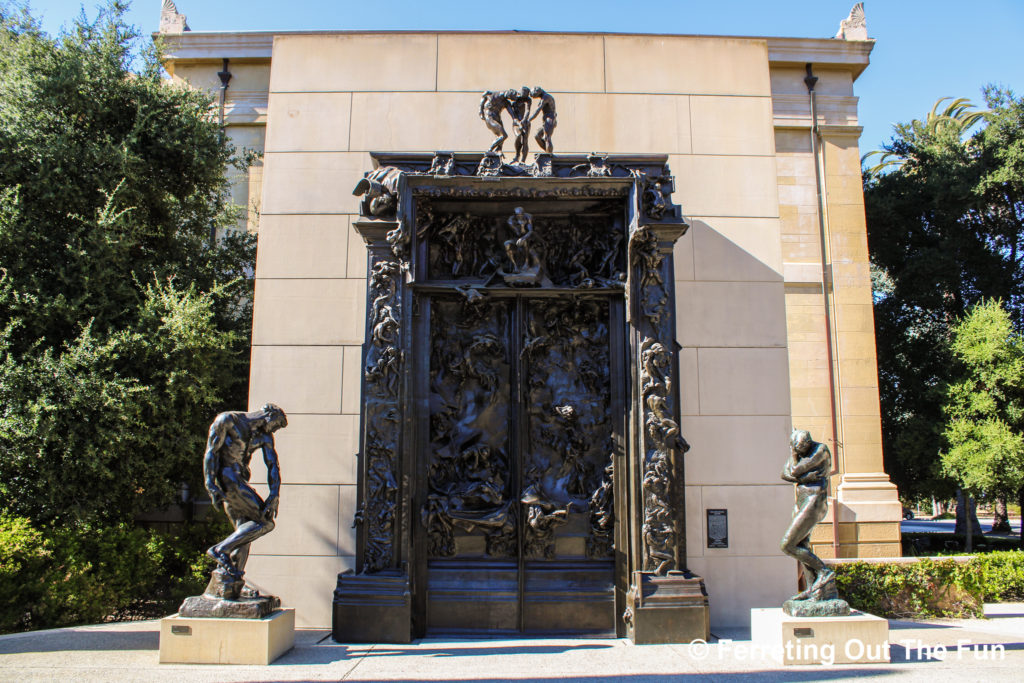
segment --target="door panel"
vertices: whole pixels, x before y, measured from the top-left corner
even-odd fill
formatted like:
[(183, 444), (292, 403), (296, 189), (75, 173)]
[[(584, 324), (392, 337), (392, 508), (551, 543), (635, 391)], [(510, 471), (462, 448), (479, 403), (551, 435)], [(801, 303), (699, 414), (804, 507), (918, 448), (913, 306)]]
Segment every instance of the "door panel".
[[(527, 508), (526, 555), (532, 559), (552, 559), (556, 556), (605, 557), (611, 553), (611, 506), (610, 485), (613, 444), (610, 414), (610, 386), (608, 302), (603, 300), (559, 299), (529, 300), (526, 307), (526, 337), (521, 354), (525, 370), (527, 438), (523, 454), (523, 494), (520, 498)], [(560, 527), (585, 516), (587, 523)], [(559, 550), (554, 543), (555, 537), (567, 539)]]
[(430, 321), (431, 346), (429, 391), (430, 443), (427, 452), (427, 498), (422, 510), (423, 524), (427, 530), (427, 629), (434, 630), (484, 629), (492, 631), (514, 631), (518, 624), (518, 550), (514, 472), (510, 458), (509, 426), (513, 418), (511, 402), (512, 380), (509, 343), (512, 301), (486, 301), (474, 306), (462, 300), (438, 298), (432, 303)]
[(610, 558), (599, 560), (550, 560), (542, 562), (529, 561), (525, 563), (525, 580), (523, 600), (523, 632), (538, 634), (547, 633), (614, 634), (615, 626), (613, 573), (615, 560)]
[(613, 435), (621, 421), (613, 420), (609, 327), (610, 301), (599, 298), (530, 298), (520, 295), (506, 298), (490, 297), (470, 303), (464, 298), (432, 297), (429, 307), (430, 354), (429, 371), (429, 445), (424, 449), (426, 490), (421, 507), (422, 527), (426, 532), (426, 625), (431, 632), (615, 632), (612, 492)]
[(613, 523), (611, 487), (613, 442), (610, 412), (609, 301), (597, 299), (546, 298), (527, 300), (524, 307), (523, 388), (526, 439), (521, 454), (523, 466), (524, 567), (523, 630), (527, 632), (614, 632), (614, 563), (611, 556)]

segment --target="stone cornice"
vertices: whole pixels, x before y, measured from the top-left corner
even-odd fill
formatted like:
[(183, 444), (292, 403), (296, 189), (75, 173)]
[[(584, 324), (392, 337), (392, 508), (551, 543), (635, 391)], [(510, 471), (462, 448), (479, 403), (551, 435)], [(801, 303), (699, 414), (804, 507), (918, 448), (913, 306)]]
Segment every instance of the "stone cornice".
[(874, 41), (851, 41), (828, 38), (798, 38), (742, 36), (711, 36), (663, 34), (559, 33), (516, 31), (392, 31), (225, 32), (211, 32), (192, 31), (176, 35), (156, 34), (164, 43), (166, 61), (212, 61), (227, 58), (235, 60), (270, 60), (275, 36), (299, 36), (407, 34), (448, 35), (482, 34), (533, 35), (596, 35), (613, 37), (622, 36), (647, 36), (667, 38), (715, 38), (766, 41), (769, 63), (776, 66), (794, 65), (802, 67), (805, 63), (851, 70), (855, 79), (867, 66)]
[(269, 60), (271, 56), (274, 36), (274, 32), (200, 32), (192, 31), (174, 35), (154, 34), (154, 38), (160, 38), (164, 47), (164, 60), (178, 62), (203, 61), (216, 61), (226, 58), (234, 60)]
[(874, 46), (874, 41), (852, 41), (833, 39), (795, 38), (767, 38), (770, 65), (776, 66), (803, 66), (809, 62), (817, 66), (826, 66), (851, 70), (855, 80), (869, 64), (869, 56)]

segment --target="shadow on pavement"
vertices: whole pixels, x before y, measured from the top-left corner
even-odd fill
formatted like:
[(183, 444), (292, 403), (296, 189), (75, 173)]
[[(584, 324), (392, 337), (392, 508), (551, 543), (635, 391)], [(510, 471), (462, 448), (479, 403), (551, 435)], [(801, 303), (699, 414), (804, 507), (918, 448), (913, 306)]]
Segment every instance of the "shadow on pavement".
[(490, 655), (531, 655), (554, 654), (577, 650), (588, 650), (609, 648), (615, 645), (586, 643), (582, 644), (548, 645), (514, 644), (449, 647), (435, 646), (422, 647), (415, 644), (402, 647), (387, 645), (370, 646), (366, 645), (353, 646), (326, 641), (313, 647), (297, 648), (289, 651), (272, 665), (299, 665), (328, 664), (349, 659), (407, 656), (450, 657), (470, 657)]
[(36, 652), (127, 650), (151, 650), (155, 651), (159, 649), (159, 631), (120, 631), (100, 630), (52, 633), (26, 634), (19, 637), (0, 639), (0, 654), (18, 654)]
[(490, 646), (484, 645), (473, 647), (418, 647), (406, 649), (383, 646), (365, 654), (369, 657), (404, 655), (416, 655), (449, 657), (495, 655), (548, 654), (556, 654), (570, 651), (606, 649), (615, 645), (586, 643), (577, 645), (506, 645)]
[(363, 653), (359, 651), (349, 652), (349, 648), (344, 645), (333, 643), (308, 647), (297, 646), (283, 655), (272, 663), (270, 667), (286, 666), (327, 665), (349, 659), (353, 661), (360, 659)]
[(919, 629), (923, 630), (932, 629), (949, 629), (962, 628), (962, 624), (929, 622), (907, 621), (902, 621), (889, 619), (889, 630), (912, 630)]
[[(791, 682), (841, 680), (893, 675), (900, 672), (894, 669), (868, 668), (834, 668), (797, 671), (765, 670), (742, 672), (712, 673), (706, 672), (681, 672), (661, 674), (649, 674), (586, 676), (537, 677), (528, 679), (535, 683), (612, 683), (618, 681), (629, 683), (665, 683), (688, 679), (727, 683), (731, 681), (782, 681)], [(507, 683), (510, 678), (473, 677), (475, 678), (452, 678), (444, 679), (449, 683)], [(387, 679), (392, 683), (422, 683), (423, 679), (413, 678)], [(345, 683), (357, 683), (363, 680), (380, 680), (355, 677), (345, 678)]]
[(961, 661), (965, 662), (982, 661), (997, 661), (1002, 659), (1002, 652), (1009, 651), (1024, 651), (1024, 642), (1008, 643), (987, 643), (970, 641), (964, 644), (963, 649), (958, 649), (958, 644), (949, 644), (944, 647), (925, 643), (918, 647), (908, 647), (894, 643), (890, 644), (890, 653), (891, 663), (912, 663)]

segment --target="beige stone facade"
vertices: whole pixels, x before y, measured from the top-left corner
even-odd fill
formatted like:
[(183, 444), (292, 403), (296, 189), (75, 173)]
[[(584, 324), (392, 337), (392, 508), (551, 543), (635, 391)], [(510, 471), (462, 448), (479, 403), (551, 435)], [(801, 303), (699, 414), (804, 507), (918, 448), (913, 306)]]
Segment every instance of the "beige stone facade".
[[(169, 38), (168, 70), (175, 80), (215, 91), (224, 58), (230, 59), (225, 121), (235, 142), (264, 153), (262, 162), (236, 184), (236, 200), (251, 209), (247, 227), (259, 233), (249, 406), (275, 401), (289, 414), (290, 426), (278, 436), (284, 482), (278, 530), (256, 544), (248, 568), (248, 579), (296, 607), (299, 626), (328, 626), (337, 573), (353, 567), (361, 352), (365, 323), (366, 252), (350, 225), (358, 207), (351, 188), (373, 164), (369, 152), (483, 151), (492, 138), (476, 114), (481, 91), (537, 84), (555, 96), (558, 108), (555, 153), (667, 153), (677, 189), (673, 197), (692, 226), (676, 248), (675, 270), (684, 435), (692, 447), (685, 460), (687, 559), (690, 568), (706, 580), (713, 626), (747, 624), (751, 607), (775, 607), (796, 590), (797, 565), (777, 548), (793, 503), (793, 488), (778, 479), (792, 427), (806, 428), (834, 450), (833, 511), (813, 537), (821, 556), (898, 556), (900, 505), (882, 468), (876, 364), (853, 81), (867, 65), (872, 42), (839, 40), (499, 32), (495, 33), (187, 33)], [(729, 548), (707, 548), (705, 510), (729, 511)], [(811, 62), (815, 76), (820, 143), (814, 142), (804, 67)]]

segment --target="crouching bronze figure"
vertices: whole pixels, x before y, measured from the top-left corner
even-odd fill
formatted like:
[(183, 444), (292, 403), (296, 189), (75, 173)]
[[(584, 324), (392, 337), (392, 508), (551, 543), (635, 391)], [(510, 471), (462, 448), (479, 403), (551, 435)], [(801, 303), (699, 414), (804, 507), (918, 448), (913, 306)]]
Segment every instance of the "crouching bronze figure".
[[(258, 591), (245, 586), (244, 571), (251, 543), (274, 529), (278, 507), (281, 479), (277, 453), (274, 447), (273, 433), (288, 425), (284, 411), (274, 404), (266, 404), (262, 409), (251, 412), (226, 412), (218, 415), (211, 425), (203, 464), (205, 484), (215, 508), (222, 509), (234, 525), (234, 531), (223, 540), (208, 549), (207, 553), (217, 564), (204, 595), (187, 598), (178, 612), (182, 616), (238, 617), (251, 618), (264, 616), (280, 606), (279, 598), (259, 595)], [(265, 500), (249, 485), (251, 456), (257, 449), (262, 451), (268, 474), (269, 494)]]

